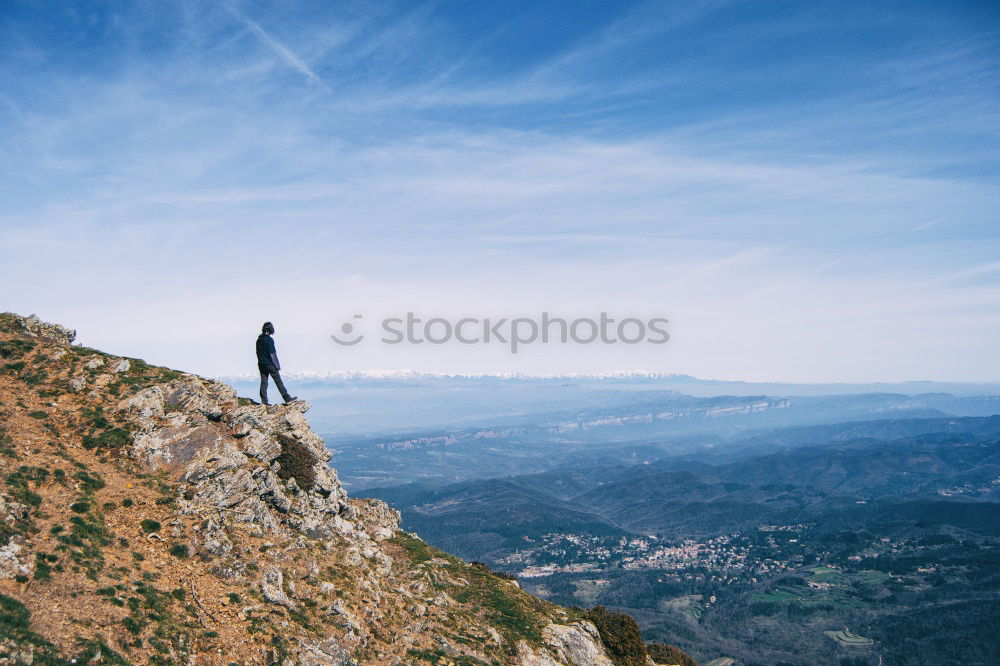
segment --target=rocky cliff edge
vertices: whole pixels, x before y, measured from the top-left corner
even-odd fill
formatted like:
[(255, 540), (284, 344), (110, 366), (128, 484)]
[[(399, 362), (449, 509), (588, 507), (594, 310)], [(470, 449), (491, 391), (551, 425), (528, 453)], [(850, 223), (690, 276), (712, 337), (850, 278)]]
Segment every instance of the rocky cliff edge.
[(437, 550), (399, 528), (399, 514), (379, 500), (348, 498), (329, 462), (331, 454), (306, 421), (307, 402), (267, 407), (237, 396), (232, 386), (71, 344), (76, 332), (26, 316), (0, 314), (0, 659), (2, 663), (299, 664), (417, 664), (572, 665), (653, 664), (646, 655), (624, 655), (580, 610), (558, 607), (525, 593), (513, 582)]

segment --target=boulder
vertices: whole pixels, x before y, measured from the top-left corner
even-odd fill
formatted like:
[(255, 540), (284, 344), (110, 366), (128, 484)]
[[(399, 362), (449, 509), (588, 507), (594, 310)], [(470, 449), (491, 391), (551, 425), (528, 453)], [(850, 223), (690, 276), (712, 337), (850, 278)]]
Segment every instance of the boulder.
[(300, 642), (300, 649), (296, 662), (300, 666), (358, 666), (358, 662), (353, 659), (348, 651), (333, 639), (328, 638), (321, 640), (304, 640)]
[(264, 598), (269, 602), (283, 606), (287, 608), (294, 608), (295, 604), (287, 595), (284, 590), (283, 574), (280, 568), (272, 565), (265, 568), (261, 581), (261, 591)]
[(29, 507), (6, 496), (0, 494), (0, 521), (9, 526), (13, 526), (16, 522), (24, 520), (29, 516)]
[(34, 573), (35, 564), (31, 557), (31, 552), (24, 549), (22, 537), (16, 535), (10, 538), (8, 543), (0, 548), (0, 578), (13, 578), (19, 575), (30, 577)]
[(559, 660), (567, 664), (578, 664), (590, 666), (614, 666), (614, 662), (608, 657), (601, 642), (597, 628), (589, 621), (570, 625), (550, 624), (543, 631), (543, 640)]

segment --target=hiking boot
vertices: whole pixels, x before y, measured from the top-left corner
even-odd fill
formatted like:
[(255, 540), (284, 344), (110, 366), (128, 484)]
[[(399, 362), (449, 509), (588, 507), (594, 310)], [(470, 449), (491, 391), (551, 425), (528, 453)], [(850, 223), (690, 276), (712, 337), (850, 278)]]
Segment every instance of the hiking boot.
[(284, 398), (284, 401), (286, 405), (298, 400), (297, 396), (291, 396)]

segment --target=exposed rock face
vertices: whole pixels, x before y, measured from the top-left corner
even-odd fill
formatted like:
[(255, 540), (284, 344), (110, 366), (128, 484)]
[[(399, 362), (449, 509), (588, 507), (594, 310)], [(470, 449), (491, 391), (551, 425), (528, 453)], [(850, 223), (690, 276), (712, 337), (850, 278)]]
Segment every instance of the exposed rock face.
[(324, 641), (316, 640), (308, 640), (300, 642), (300, 650), (298, 656), (298, 665), (303, 666), (357, 666), (357, 662), (351, 657), (350, 653), (335, 641), (328, 639)]
[(518, 666), (559, 666), (563, 664), (585, 664), (597, 666), (615, 666), (614, 662), (608, 657), (602, 645), (596, 628), (590, 621), (582, 621), (571, 625), (553, 624), (545, 628), (543, 636), (546, 649), (533, 648), (526, 643), (521, 643)]
[(35, 315), (23, 317), (10, 313), (5, 313), (22, 333), (29, 337), (42, 339), (50, 342), (62, 344), (70, 344), (76, 339), (76, 331), (57, 324), (43, 322)]
[(283, 575), (281, 569), (275, 566), (271, 566), (265, 569), (261, 584), (262, 593), (266, 601), (291, 608), (295, 606), (294, 602), (290, 599), (284, 591), (284, 586)]
[(603, 666), (613, 666), (613, 662), (605, 655), (603, 649), (600, 645), (600, 637), (595, 626), (589, 622), (582, 622), (574, 625), (551, 625), (544, 630), (543, 634), (546, 644), (553, 649), (556, 658), (564, 663), (573, 664), (591, 664)]
[(23, 540), (15, 536), (6, 544), (0, 548), (0, 577), (5, 578), (14, 578), (17, 576), (29, 576), (33, 573), (35, 568), (34, 563), (29, 557), (30, 553), (25, 552), (23, 545)]
[[(37, 565), (45, 575), (25, 604), (44, 593), (49, 600), (34, 608), (57, 624), (73, 613), (73, 602), (59, 597), (60, 589), (81, 590), (88, 583), (110, 598), (126, 594), (122, 571), (144, 576), (130, 583), (139, 593), (128, 603), (102, 607), (100, 628), (114, 622), (148, 641), (120, 642), (134, 663), (146, 663), (150, 646), (163, 646), (174, 663), (240, 663), (398, 666), (447, 659), (466, 664), (612, 666), (596, 627), (575, 611), (543, 602), (505, 580), (434, 549), (399, 529), (400, 514), (381, 501), (349, 499), (329, 463), (332, 454), (306, 421), (307, 402), (265, 407), (237, 397), (232, 386), (67, 345), (74, 332), (33, 319), (2, 315), (0, 337), (12, 330), (39, 342), (23, 346), (26, 364), (45, 363), (49, 396), (61, 392), (58, 402), (42, 402), (42, 390), (26, 391), (16, 378), (0, 375), (0, 404), (18, 402), (22, 410), (55, 409), (43, 420), (24, 418), (33, 447), (60, 437), (50, 454), (36, 452), (24, 480), (13, 495), (0, 494), (0, 521), (15, 533), (0, 544), (0, 580), (31, 577)], [(76, 616), (66, 641), (95, 628), (85, 612)], [(54, 527), (25, 529), (34, 518), (35, 510), (14, 499), (24, 495)], [(170, 612), (165, 597), (188, 619), (165, 628)], [(72, 569), (63, 568), (65, 547), (80, 549)], [(156, 605), (150, 616), (135, 615), (144, 603)], [(94, 507), (117, 513), (112, 522)], [(0, 454), (0, 473), (12, 469)], [(149, 622), (162, 623), (155, 636)], [(150, 582), (164, 578), (158, 591)], [(64, 524), (76, 531), (66, 537)]]
[[(331, 454), (303, 417), (309, 403), (297, 402), (287, 406), (240, 405), (232, 387), (187, 375), (162, 386), (152, 386), (118, 402), (117, 411), (132, 418), (137, 426), (131, 451), (135, 457), (181, 482), (182, 511), (205, 516), (221, 513), (263, 535), (281, 524), (314, 537), (331, 537), (334, 532), (355, 531), (344, 519), (357, 518), (334, 471), (327, 463)], [(398, 528), (398, 516), (381, 503), (374, 503), (376, 537), (387, 538)]]

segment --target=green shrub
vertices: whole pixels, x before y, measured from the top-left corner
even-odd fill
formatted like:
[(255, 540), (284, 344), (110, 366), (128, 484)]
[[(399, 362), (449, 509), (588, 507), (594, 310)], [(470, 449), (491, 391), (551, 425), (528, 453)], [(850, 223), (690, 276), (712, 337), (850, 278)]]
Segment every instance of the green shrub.
[(26, 364), (22, 361), (17, 361), (19, 362), (6, 363), (3, 367), (5, 373), (10, 374), (18, 374), (24, 369)]
[(516, 581), (518, 576), (505, 572), (492, 570), (487, 564), (480, 561), (472, 561), (469, 565), (476, 569), (497, 577), (506, 580)]
[(41, 383), (48, 379), (48, 373), (43, 369), (37, 369), (32, 373), (22, 378), (25, 383), (33, 386)]
[(483, 613), (485, 620), (503, 635), (507, 644), (513, 646), (523, 639), (538, 645), (542, 640), (542, 628), (545, 621), (540, 602), (537, 598), (518, 592), (503, 584), (490, 574), (478, 569), (469, 570), (464, 563), (452, 565), (451, 571), (460, 572), (467, 579), (468, 584), (449, 592), (459, 602), (473, 606)]
[(103, 407), (98, 406), (94, 409), (84, 408), (81, 411), (82, 416), (89, 421), (91, 428), (101, 430), (106, 429), (111, 427), (111, 423), (105, 418), (103, 411)]
[(122, 621), (123, 626), (131, 633), (136, 636), (140, 634), (144, 625), (141, 621), (132, 617), (125, 617)]
[(683, 651), (674, 646), (657, 642), (651, 642), (646, 645), (648, 653), (655, 663), (659, 664), (685, 666), (698, 666), (697, 662)]
[(39, 552), (36, 555), (34, 578), (37, 580), (47, 580), (51, 578), (52, 567), (48, 556), (45, 553)]
[(0, 619), (2, 619), (2, 633), (4, 638), (16, 638), (17, 633), (26, 632), (30, 625), (30, 613), (26, 607), (18, 600), (8, 596), (0, 594)]
[(141, 527), (144, 532), (149, 533), (157, 532), (161, 529), (161, 525), (158, 521), (150, 519), (143, 519), (141, 522)]
[[(20, 466), (15, 474), (24, 479), (25, 482), (29, 481), (40, 484), (46, 481), (49, 475), (49, 471), (45, 468), (28, 466)], [(12, 482), (13, 475), (8, 477), (8, 482)]]
[(645, 666), (647, 654), (646, 647), (642, 639), (640, 630), (634, 618), (627, 614), (609, 610), (602, 606), (597, 606), (584, 614), (586, 618), (595, 624), (599, 632), (601, 640), (614, 663), (618, 666)]
[(20, 358), (25, 354), (31, 351), (36, 347), (35, 343), (29, 341), (16, 339), (0, 342), (0, 358), (9, 359), (15, 359)]
[(179, 371), (166, 368), (159, 368), (160, 382), (168, 382), (181, 377), (183, 373)]
[(278, 476), (284, 480), (294, 478), (298, 486), (304, 490), (311, 489), (315, 482), (315, 465), (317, 461), (316, 457), (310, 452), (306, 446), (296, 441), (290, 440), (282, 442), (281, 453), (276, 459), (280, 466)]
[(128, 358), (130, 365), (130, 372), (143, 373), (149, 370), (151, 366), (143, 360), (134, 358)]
[(71, 664), (93, 664), (98, 663), (105, 664), (109, 664), (113, 666), (129, 666), (130, 662), (98, 639), (88, 642), (81, 653), (68, 662)]
[(400, 546), (409, 556), (412, 565), (420, 564), (433, 558), (437, 551), (421, 540), (403, 532), (392, 538), (391, 541)]
[(115, 450), (128, 445), (132, 438), (130, 433), (126, 430), (120, 427), (116, 427), (105, 431), (96, 436), (86, 435), (82, 438), (82, 445), (87, 449), (106, 449)]
[[(49, 652), (50, 643), (30, 629), (30, 612), (19, 600), (0, 593), (0, 642), (6, 643), (11, 642), (18, 644), (29, 644), (41, 649), (35, 652), (34, 656), (36, 663), (48, 663), (43, 660), (51, 656)], [(20, 582), (26, 582), (28, 578), (21, 576), (25, 580)]]
[(20, 466), (17, 471), (10, 474), (6, 477), (6, 481), (14, 498), (20, 502), (37, 509), (41, 504), (43, 498), (32, 490), (29, 484), (34, 483), (36, 488), (45, 481), (49, 474), (48, 470), (38, 467)]
[(105, 487), (105, 482), (101, 479), (99, 475), (85, 471), (80, 471), (76, 473), (75, 477), (81, 484), (81, 489), (85, 492), (91, 492), (99, 490)]
[(11, 439), (1, 427), (0, 430), (0, 454), (12, 458), (16, 458), (17, 454), (12, 445), (13, 443)]
[(104, 566), (102, 548), (112, 543), (112, 538), (99, 518), (90, 519), (86, 516), (77, 515), (70, 517), (71, 533), (57, 536), (57, 540), (64, 544), (58, 549), (68, 551), (70, 557), (73, 562), (84, 569), (87, 576), (95, 581)]
[(170, 553), (174, 556), (180, 558), (186, 558), (189, 556), (190, 552), (189, 546), (186, 544), (175, 544), (170, 548)]
[(28, 416), (32, 418), (41, 420), (42, 419), (47, 419), (49, 416), (47, 412), (40, 410), (35, 410), (28, 413)]

